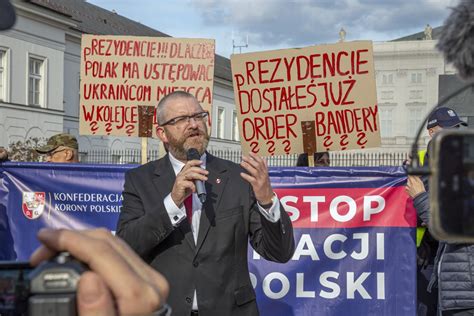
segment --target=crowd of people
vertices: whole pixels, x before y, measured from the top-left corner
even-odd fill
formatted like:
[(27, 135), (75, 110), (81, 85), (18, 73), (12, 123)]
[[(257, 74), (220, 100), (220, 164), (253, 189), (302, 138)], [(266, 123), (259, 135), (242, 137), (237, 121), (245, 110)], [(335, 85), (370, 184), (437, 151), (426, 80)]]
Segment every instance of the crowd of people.
[[(254, 315), (257, 311), (254, 291), (250, 282), (247, 263), (247, 239), (264, 258), (284, 263), (292, 257), (294, 246), (291, 221), (271, 186), (266, 161), (255, 155), (244, 156), (240, 166), (213, 156), (206, 151), (209, 138), (206, 121), (208, 115), (193, 96), (184, 92), (175, 92), (164, 98), (157, 107), (158, 127), (157, 134), (168, 150), (165, 157), (129, 171), (125, 178), (123, 207), (117, 226), (118, 238), (101, 229), (83, 232), (42, 230), (38, 236), (44, 245), (31, 257), (34, 264), (52, 256), (56, 251), (67, 250), (91, 267), (92, 271), (84, 275), (78, 289), (78, 309), (86, 313), (95, 310), (122, 312), (151, 312), (162, 308), (166, 299), (178, 315), (206, 315), (218, 311), (224, 314), (234, 311), (240, 315)], [(470, 270), (470, 258), (474, 257), (474, 245), (438, 243), (427, 230), (418, 246), (417, 275), (418, 315), (442, 315), (457, 316), (474, 315), (474, 301), (473, 276)], [(45, 162), (62, 163), (77, 163), (79, 146), (75, 136), (61, 132), (49, 138), (46, 144), (34, 149), (45, 157)], [(430, 222), (427, 177), (408, 176), (406, 191), (413, 200), (419, 219), (419, 226), (427, 228)], [(432, 113), (427, 124), (428, 134), (432, 137), (442, 129), (466, 126), (453, 109), (442, 106)], [(127, 284), (137, 285), (137, 291), (123, 293), (123, 280), (112, 282), (110, 276), (115, 269), (127, 278)], [(316, 152), (314, 156), (314, 167), (326, 167), (330, 165), (329, 152)], [(208, 198), (203, 203), (197, 195), (195, 181), (203, 181)], [(127, 304), (136, 294), (145, 303), (138, 305), (146, 309), (135, 309)], [(296, 166), (309, 166), (308, 154), (300, 154)], [(200, 158), (188, 160), (187, 151), (192, 148), (197, 148)], [(0, 147), (0, 161), (8, 161), (8, 151)], [(109, 269), (102, 268), (113, 256), (116, 263)], [(429, 165), (430, 142), (423, 163)], [(115, 307), (111, 302), (113, 297), (123, 299)], [(166, 280), (180, 279), (185, 281), (168, 284)], [(95, 249), (99, 249), (105, 256), (94, 256)], [(87, 251), (79, 240), (87, 240)], [(152, 289), (141, 293), (143, 287)], [(235, 247), (241, 251), (236, 256)]]
[[(43, 229), (37, 234), (42, 246), (32, 254), (30, 261), (34, 266), (51, 258), (58, 252), (65, 250), (90, 267), (81, 277), (77, 289), (77, 306), (79, 315), (169, 315), (172, 309), (176, 315), (257, 315), (258, 311), (247, 263), (248, 240), (259, 254), (268, 260), (284, 263), (292, 257), (295, 249), (292, 224), (288, 215), (271, 185), (266, 160), (256, 155), (244, 156), (240, 165), (212, 156), (206, 151), (209, 139), (207, 123), (208, 114), (191, 94), (179, 91), (170, 94), (160, 101), (157, 108), (158, 127), (156, 133), (168, 151), (165, 157), (128, 171), (125, 176), (123, 208), (117, 226), (117, 237), (103, 229), (80, 231)], [(418, 248), (417, 279), (418, 315), (457, 316), (474, 316), (474, 244), (438, 242), (431, 237), (427, 230)], [(54, 163), (78, 163), (78, 141), (73, 135), (62, 133), (51, 136), (45, 145), (35, 149), (45, 157), (44, 161)], [(407, 176), (406, 192), (413, 200), (421, 227), (429, 227), (430, 220), (427, 178), (415, 176)], [(442, 129), (457, 128), (467, 125), (452, 108), (440, 107), (431, 114), (426, 127), (431, 137)], [(9, 1), (0, 0), (0, 29), (8, 29), (16, 21), (13, 7)], [(330, 165), (329, 153), (325, 152), (314, 153), (314, 167), (326, 167)], [(196, 187), (199, 181), (205, 182), (206, 200), (198, 196)], [(297, 166), (310, 166), (307, 153), (298, 157)], [(0, 147), (0, 162), (10, 161), (7, 148)], [(189, 158), (189, 149), (197, 149), (199, 158)], [(425, 33), (427, 39), (431, 38), (432, 29), (428, 24)], [(430, 143), (424, 163), (429, 164)]]

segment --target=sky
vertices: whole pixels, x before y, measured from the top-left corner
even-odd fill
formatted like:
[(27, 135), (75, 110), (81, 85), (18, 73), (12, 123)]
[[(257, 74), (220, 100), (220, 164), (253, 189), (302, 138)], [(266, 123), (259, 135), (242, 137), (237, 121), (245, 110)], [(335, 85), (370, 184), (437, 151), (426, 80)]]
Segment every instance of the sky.
[[(459, 0), (174, 0), (88, 0), (88, 2), (109, 10), (114, 10), (119, 14), (174, 37), (189, 38), (210, 38), (216, 40), (216, 53), (228, 58), (233, 53), (262, 51), (285, 48), (303, 47), (326, 43), (332, 43), (339, 40), (339, 32), (342, 27), (346, 32), (346, 41), (360, 40), (386, 41), (423, 31), (428, 23), (434, 28), (441, 25), (450, 12), (450, 8), (457, 4)], [(233, 47), (247, 45), (249, 47)]]

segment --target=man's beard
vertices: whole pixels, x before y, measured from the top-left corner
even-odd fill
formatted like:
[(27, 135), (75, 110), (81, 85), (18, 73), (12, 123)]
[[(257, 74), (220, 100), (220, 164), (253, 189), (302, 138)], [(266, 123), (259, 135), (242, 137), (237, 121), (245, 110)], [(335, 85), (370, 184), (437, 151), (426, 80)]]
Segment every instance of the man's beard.
[(196, 148), (201, 156), (206, 151), (209, 141), (210, 137), (207, 132), (207, 128), (202, 129), (188, 130), (185, 134), (180, 137), (176, 137), (171, 133), (167, 133), (168, 143), (168, 149), (173, 156), (179, 160), (186, 161), (187, 159), (187, 151), (191, 148)]

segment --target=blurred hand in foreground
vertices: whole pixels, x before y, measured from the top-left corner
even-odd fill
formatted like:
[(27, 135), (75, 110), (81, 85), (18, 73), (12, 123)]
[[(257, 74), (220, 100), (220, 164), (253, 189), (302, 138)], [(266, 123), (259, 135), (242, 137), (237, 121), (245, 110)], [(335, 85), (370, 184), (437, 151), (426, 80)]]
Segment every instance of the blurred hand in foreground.
[(98, 229), (83, 231), (60, 230), (42, 229), (38, 234), (38, 238), (42, 245), (32, 254), (30, 261), (33, 266), (51, 258), (61, 251), (66, 251), (76, 258), (89, 266), (90, 270), (82, 274), (77, 288), (77, 307), (79, 315), (112, 315), (135, 314), (150, 314), (160, 309), (166, 302), (169, 291), (169, 285), (164, 277), (141, 260), (128, 245), (119, 238), (114, 236), (107, 229)]

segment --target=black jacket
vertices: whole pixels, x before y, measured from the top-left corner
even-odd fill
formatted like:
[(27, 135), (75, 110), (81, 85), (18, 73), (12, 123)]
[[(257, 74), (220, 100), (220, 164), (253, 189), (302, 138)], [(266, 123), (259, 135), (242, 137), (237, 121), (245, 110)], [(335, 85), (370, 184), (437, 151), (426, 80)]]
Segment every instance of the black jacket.
[[(470, 244), (456, 244), (440, 242), (434, 262), (434, 267), (432, 276), (427, 290), (431, 291), (433, 287), (437, 285), (439, 293), (439, 309), (444, 310), (474, 308), (474, 245)], [(425, 192), (414, 198), (414, 205), (420, 218), (428, 225), (430, 220), (429, 203), (429, 194)]]
[(166, 277), (170, 285), (169, 303), (173, 309), (173, 315), (190, 315), (193, 293), (196, 288), (200, 315), (258, 315), (254, 291), (249, 276), (247, 257), (248, 243), (252, 244), (253, 248), (266, 259), (279, 262), (287, 262), (292, 256), (295, 248), (291, 221), (281, 204), (281, 220), (274, 224), (266, 220), (258, 211), (251, 186), (239, 175), (243, 170), (236, 164), (207, 154), (206, 170), (210, 171), (206, 183), (207, 199), (203, 206), (198, 237), (196, 246), (188, 221), (182, 221), (178, 227), (173, 227), (163, 202), (164, 198), (170, 193), (175, 179), (175, 175), (168, 156), (127, 172), (125, 177), (123, 206), (118, 223), (117, 235), (124, 239), (143, 259)]

